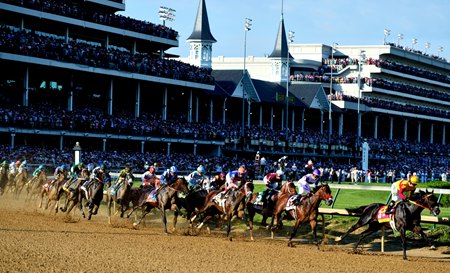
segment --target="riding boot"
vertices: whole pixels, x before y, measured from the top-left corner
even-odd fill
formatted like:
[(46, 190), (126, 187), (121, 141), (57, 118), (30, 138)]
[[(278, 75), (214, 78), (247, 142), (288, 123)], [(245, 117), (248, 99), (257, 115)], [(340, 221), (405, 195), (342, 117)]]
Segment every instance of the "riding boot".
[(392, 210), (394, 206), (395, 202), (391, 200), (391, 201), (388, 206), (386, 210), (385, 214), (391, 214), (393, 211)]

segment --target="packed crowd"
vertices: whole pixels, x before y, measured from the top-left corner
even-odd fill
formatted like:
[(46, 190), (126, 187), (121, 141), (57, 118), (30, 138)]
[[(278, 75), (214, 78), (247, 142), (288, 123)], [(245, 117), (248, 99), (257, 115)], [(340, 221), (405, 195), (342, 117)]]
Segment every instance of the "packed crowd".
[(427, 53), (417, 49), (408, 47), (407, 46), (403, 46), (399, 44), (391, 43), (384, 43), (393, 47), (395, 47), (400, 48), (407, 51), (422, 55), (431, 57), (432, 58), (440, 61), (447, 62), (449, 61), (443, 57), (436, 55)]
[(173, 79), (191, 81), (210, 84), (214, 83), (214, 79), (211, 75), (211, 69), (201, 68), (179, 61), (167, 59), (156, 58), (146, 53), (140, 53), (134, 54), (128, 51), (105, 47), (98, 45), (97, 46), (83, 42), (71, 39), (66, 43), (63, 37), (59, 37), (47, 35), (39, 35), (32, 32), (15, 30), (3, 25), (0, 29), (0, 51), (34, 57), (49, 59), (107, 69), (123, 71)]
[(88, 7), (82, 3), (77, 3), (76, 1), (60, 0), (32, 0), (28, 1), (18, 0), (0, 0), (2, 2), (13, 5), (21, 6), (27, 8), (77, 19), (81, 20), (123, 29), (160, 37), (174, 40), (178, 40), (178, 32), (166, 26), (154, 24), (150, 22), (138, 20), (118, 14), (107, 13), (94, 9), (92, 5)]

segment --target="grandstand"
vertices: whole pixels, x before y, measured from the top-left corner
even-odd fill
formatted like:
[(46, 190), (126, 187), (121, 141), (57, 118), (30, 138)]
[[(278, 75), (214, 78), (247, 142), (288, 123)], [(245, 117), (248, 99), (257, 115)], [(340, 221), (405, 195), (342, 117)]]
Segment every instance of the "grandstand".
[(126, 9), (125, 1), (49, 1), (0, 0), (0, 64), (6, 68), (0, 76), (0, 144), (46, 146), (62, 150), (79, 141), (85, 149), (104, 151), (127, 150), (141, 153), (152, 152), (169, 154), (173, 152), (217, 156), (238, 156), (250, 158), (258, 151), (267, 155), (288, 155), (295, 161), (313, 157), (315, 161), (354, 164), (360, 160), (361, 141), (369, 141), (371, 161), (387, 170), (389, 163), (404, 155), (417, 158), (427, 155), (427, 167), (435, 164), (447, 169), (450, 152), (448, 141), (450, 98), (450, 65), (447, 60), (390, 44), (364, 46), (288, 44), (282, 16), (272, 55), (261, 57), (246, 56), (246, 71), (243, 71), (243, 58), (211, 57), (212, 44), (216, 42), (209, 27), (205, 1), (200, 0), (193, 33), (189, 37), (191, 51), (188, 59), (166, 53), (169, 49), (178, 46), (178, 32), (166, 26), (133, 19), (115, 14)]

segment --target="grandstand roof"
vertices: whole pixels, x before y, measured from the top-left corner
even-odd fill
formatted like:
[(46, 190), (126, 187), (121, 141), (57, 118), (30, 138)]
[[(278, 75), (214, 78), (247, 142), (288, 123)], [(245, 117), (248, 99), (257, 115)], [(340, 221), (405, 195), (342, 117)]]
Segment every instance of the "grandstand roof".
[(210, 29), (205, 0), (200, 0), (199, 4), (195, 23), (193, 32), (192, 33), (188, 38), (187, 40), (200, 40), (202, 41), (214, 43), (218, 41), (212, 36)]
[(329, 107), (329, 103), (322, 84), (318, 83), (300, 83), (298, 84), (291, 84), (289, 90), (294, 96), (305, 104), (307, 108), (315, 108), (323, 110), (328, 112)]

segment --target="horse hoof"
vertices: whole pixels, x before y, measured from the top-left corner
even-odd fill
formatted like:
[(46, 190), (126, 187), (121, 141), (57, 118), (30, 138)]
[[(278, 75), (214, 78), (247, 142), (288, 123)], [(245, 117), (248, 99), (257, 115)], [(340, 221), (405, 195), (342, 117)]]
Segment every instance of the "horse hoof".
[(430, 250), (437, 250), (437, 249), (433, 244), (431, 247), (430, 245)]
[(335, 242), (340, 242), (342, 239), (342, 237), (340, 236), (335, 238)]
[(134, 224), (133, 222), (133, 227), (139, 226), (137, 225), (139, 224), (135, 222)]

